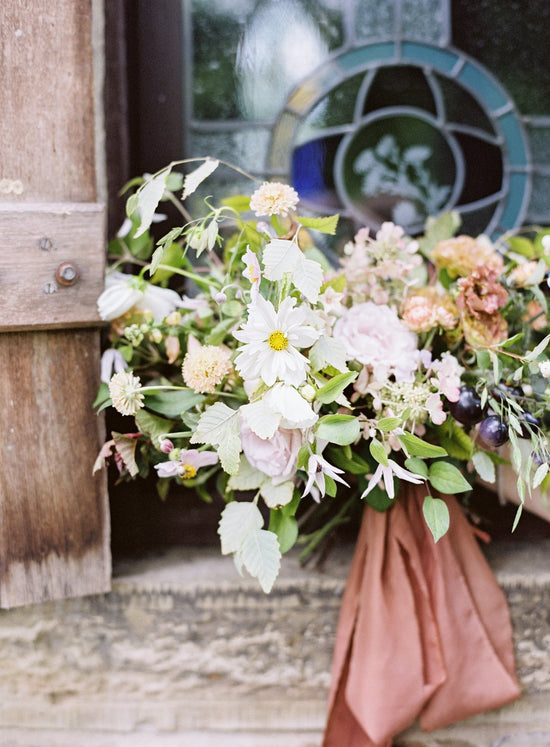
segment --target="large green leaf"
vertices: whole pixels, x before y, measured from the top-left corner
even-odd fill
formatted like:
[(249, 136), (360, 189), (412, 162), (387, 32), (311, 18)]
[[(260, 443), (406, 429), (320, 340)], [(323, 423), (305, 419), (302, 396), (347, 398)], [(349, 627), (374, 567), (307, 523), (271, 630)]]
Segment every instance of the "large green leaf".
[(416, 456), (428, 458), (434, 458), (448, 455), (447, 454), (446, 450), (439, 446), (434, 445), (422, 440), (413, 434), (408, 433), (398, 434), (398, 439), (407, 453), (411, 456)]
[(241, 449), (241, 442), (239, 434), (239, 410), (233, 410), (222, 402), (218, 402), (207, 408), (202, 414), (195, 432), (190, 441), (192, 443), (202, 443), (211, 444), (217, 448), (217, 452), (223, 469), (230, 474), (237, 474), (239, 467), (239, 457)]
[(316, 432), (318, 438), (341, 445), (345, 445), (353, 443), (360, 436), (360, 424), (354, 416), (334, 414), (325, 416), (318, 421)]
[(433, 536), (435, 543), (446, 534), (449, 528), (450, 520), (448, 508), (445, 502), (441, 499), (427, 495), (424, 500), (423, 505), (423, 514), (427, 524)]
[(336, 401), (348, 385), (354, 381), (358, 376), (357, 372), (346, 372), (335, 376), (324, 386), (319, 389), (316, 394), (316, 399), (325, 404), (328, 404)]
[(204, 399), (204, 395), (199, 394), (188, 388), (182, 388), (174, 391), (167, 390), (161, 393), (157, 392), (145, 393), (144, 403), (146, 407), (154, 412), (169, 418), (176, 418), (180, 417), (182, 413), (201, 403)]
[(454, 494), (471, 490), (471, 486), (460, 471), (453, 465), (445, 461), (436, 461), (430, 465), (429, 472), (429, 481), (432, 486), (441, 493), (446, 494)]

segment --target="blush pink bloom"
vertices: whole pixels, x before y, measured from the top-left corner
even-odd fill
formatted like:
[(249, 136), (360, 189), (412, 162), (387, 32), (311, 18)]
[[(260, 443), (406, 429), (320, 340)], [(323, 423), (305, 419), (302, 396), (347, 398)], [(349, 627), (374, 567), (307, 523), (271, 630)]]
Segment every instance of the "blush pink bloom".
[(383, 381), (393, 374), (397, 381), (411, 381), (418, 362), (417, 337), (399, 319), (396, 312), (388, 306), (367, 302), (348, 308), (336, 323), (334, 329), (334, 337), (344, 344), (348, 356), (371, 368), (375, 379)]
[(298, 454), (303, 442), (302, 432), (297, 429), (289, 429), (279, 428), (270, 439), (262, 439), (254, 433), (244, 420), (241, 420), (241, 441), (244, 454), (250, 465), (272, 478), (274, 485), (293, 478), (295, 474)]
[(436, 376), (431, 379), (431, 383), (439, 389), (440, 393), (444, 395), (449, 401), (454, 402), (458, 401), (460, 392), (461, 376), (464, 369), (450, 352), (446, 351), (441, 356), (440, 360), (434, 360), (430, 367), (436, 372)]

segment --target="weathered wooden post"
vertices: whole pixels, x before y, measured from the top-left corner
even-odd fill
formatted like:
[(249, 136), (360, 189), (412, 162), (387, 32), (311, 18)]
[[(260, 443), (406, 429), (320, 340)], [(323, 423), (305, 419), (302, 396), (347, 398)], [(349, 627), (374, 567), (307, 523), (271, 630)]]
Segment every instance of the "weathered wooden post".
[(100, 79), (93, 59), (101, 60), (101, 2), (94, 0), (1, 0), (0, 15), (0, 281), (0, 607), (105, 591), (110, 585), (109, 518), (105, 474), (92, 476), (92, 467), (102, 439), (101, 424), (91, 406), (98, 386), (99, 332), (96, 299), (102, 288), (104, 264), (104, 210), (98, 176), (102, 171)]

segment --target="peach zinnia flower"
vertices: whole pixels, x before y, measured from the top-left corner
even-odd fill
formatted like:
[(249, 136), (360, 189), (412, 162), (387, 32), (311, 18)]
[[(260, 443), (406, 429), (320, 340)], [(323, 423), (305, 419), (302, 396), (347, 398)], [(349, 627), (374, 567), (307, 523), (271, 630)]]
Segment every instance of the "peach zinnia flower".
[(299, 201), (299, 197), (296, 191), (288, 185), (278, 182), (265, 182), (251, 195), (250, 205), (250, 209), (254, 211), (257, 216), (279, 215), (286, 216), (289, 211), (294, 209)]
[(185, 383), (197, 393), (213, 393), (217, 387), (232, 370), (232, 365), (230, 360), (231, 354), (229, 350), (216, 346), (206, 345), (189, 350), (184, 359), (182, 367), (182, 373)]
[(408, 328), (415, 332), (426, 332), (440, 325), (443, 329), (450, 330), (455, 328), (457, 323), (457, 311), (451, 297), (438, 292), (435, 288), (428, 287), (415, 292), (407, 297), (404, 302), (401, 315)]

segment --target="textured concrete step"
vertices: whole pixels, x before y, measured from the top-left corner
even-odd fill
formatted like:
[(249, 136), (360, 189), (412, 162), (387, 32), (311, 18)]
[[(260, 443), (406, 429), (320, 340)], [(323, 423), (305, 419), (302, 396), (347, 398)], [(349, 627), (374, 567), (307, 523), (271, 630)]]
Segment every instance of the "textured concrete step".
[[(216, 549), (175, 551), (156, 558), (118, 565), (111, 593), (1, 612), (0, 747), (220, 747), (318, 747), (323, 727), (332, 649), (339, 607), (351, 556), (350, 548), (331, 555), (324, 574), (302, 569), (295, 558), (285, 558), (282, 575), (271, 595), (264, 595), (252, 579), (240, 579), (229, 559), (220, 557)], [(524, 696), (517, 703), (428, 735), (413, 727), (395, 741), (399, 747), (513, 747), (550, 745), (550, 541), (524, 544), (496, 543), (487, 549), (489, 560), (508, 597), (513, 621), (518, 672)]]

